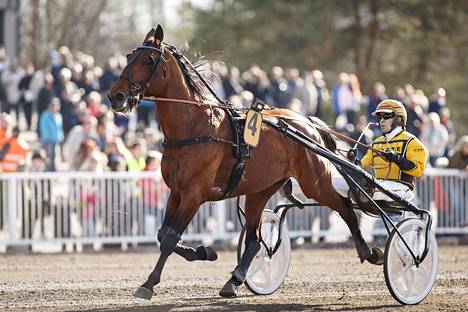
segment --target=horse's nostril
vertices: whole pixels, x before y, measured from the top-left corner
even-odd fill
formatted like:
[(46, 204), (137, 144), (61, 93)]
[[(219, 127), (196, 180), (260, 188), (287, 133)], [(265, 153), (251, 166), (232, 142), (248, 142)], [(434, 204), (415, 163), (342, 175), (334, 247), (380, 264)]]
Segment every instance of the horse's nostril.
[(117, 92), (114, 97), (116, 101), (116, 102), (121, 103), (125, 100), (125, 95), (121, 92)]

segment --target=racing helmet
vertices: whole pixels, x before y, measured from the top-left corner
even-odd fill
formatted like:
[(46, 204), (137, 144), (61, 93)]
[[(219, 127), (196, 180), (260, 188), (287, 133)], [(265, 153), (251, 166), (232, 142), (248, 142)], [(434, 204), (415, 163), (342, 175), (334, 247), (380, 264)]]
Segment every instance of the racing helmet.
[(403, 104), (399, 101), (391, 99), (387, 99), (380, 102), (377, 107), (375, 111), (371, 115), (375, 116), (380, 113), (390, 113), (394, 112), (395, 114), (401, 118), (402, 126), (405, 127), (407, 122), (407, 113), (405, 108)]

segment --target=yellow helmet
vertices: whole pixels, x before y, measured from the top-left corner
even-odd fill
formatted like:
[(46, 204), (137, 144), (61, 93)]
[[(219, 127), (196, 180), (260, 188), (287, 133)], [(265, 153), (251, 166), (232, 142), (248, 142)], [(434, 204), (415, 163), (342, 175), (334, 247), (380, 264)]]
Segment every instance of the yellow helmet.
[(374, 116), (379, 113), (389, 113), (394, 112), (397, 116), (401, 117), (403, 127), (407, 126), (406, 125), (407, 119), (407, 113), (405, 108), (403, 104), (397, 100), (387, 99), (388, 100), (384, 100), (379, 103), (376, 109), (372, 114)]

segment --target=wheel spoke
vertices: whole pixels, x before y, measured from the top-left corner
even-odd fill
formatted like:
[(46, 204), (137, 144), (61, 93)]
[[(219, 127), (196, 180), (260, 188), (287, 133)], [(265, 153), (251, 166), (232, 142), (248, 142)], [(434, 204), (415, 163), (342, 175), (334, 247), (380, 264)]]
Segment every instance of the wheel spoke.
[(410, 270), (410, 273), (408, 277), (408, 287), (406, 293), (406, 297), (409, 297), (414, 288), (415, 280), (415, 272), (412, 270)]

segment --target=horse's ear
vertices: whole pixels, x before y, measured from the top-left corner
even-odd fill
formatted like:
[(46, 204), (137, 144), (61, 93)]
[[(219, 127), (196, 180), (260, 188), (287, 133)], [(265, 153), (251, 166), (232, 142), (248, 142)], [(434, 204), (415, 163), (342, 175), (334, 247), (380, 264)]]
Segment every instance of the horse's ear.
[(158, 24), (157, 28), (156, 29), (154, 34), (156, 42), (162, 43), (161, 42), (163, 41), (164, 33), (162, 28), (161, 25)]
[(149, 43), (153, 43), (155, 40), (155, 30), (153, 27), (147, 34), (143, 42), (143, 44)]

